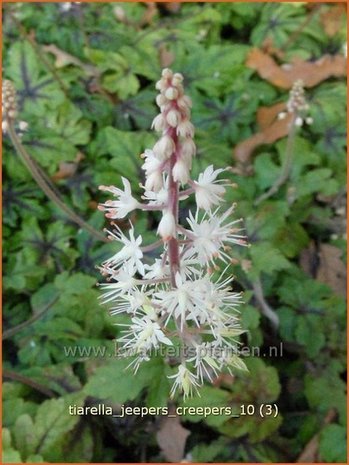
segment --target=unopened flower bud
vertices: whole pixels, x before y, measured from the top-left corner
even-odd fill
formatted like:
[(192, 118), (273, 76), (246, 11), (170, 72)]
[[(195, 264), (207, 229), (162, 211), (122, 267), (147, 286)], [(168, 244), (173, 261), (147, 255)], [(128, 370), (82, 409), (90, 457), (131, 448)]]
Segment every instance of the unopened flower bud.
[(167, 84), (165, 79), (160, 79), (160, 80), (156, 82), (155, 88), (158, 90), (163, 91), (165, 88), (166, 90)]
[(167, 241), (174, 237), (176, 233), (176, 224), (175, 219), (173, 215), (169, 210), (165, 211), (161, 220), (159, 224), (157, 232), (161, 236), (164, 241)]
[(185, 95), (184, 95), (178, 99), (177, 103), (179, 108), (184, 109), (188, 109), (192, 107), (192, 102), (189, 96)]
[(20, 121), (19, 123), (19, 127), (20, 131), (26, 131), (28, 128), (28, 122), (24, 121)]
[(181, 117), (180, 113), (177, 111), (173, 109), (167, 113), (166, 118), (167, 123), (172, 127), (176, 127), (180, 123)]
[(162, 77), (166, 79), (170, 79), (173, 75), (173, 72), (168, 68), (166, 68), (162, 70)]
[(153, 120), (151, 128), (158, 132), (160, 132), (167, 128), (166, 120), (160, 112)]
[(194, 127), (192, 123), (189, 120), (185, 119), (178, 124), (176, 134), (182, 137), (188, 137), (193, 138), (194, 134)]
[(12, 120), (16, 118), (17, 114), (16, 91), (12, 82), (8, 80), (4, 80), (2, 87), (2, 111), (4, 120), (8, 119)]
[(187, 183), (189, 178), (189, 168), (187, 162), (183, 159), (181, 158), (176, 161), (172, 171), (174, 181), (179, 182), (183, 184)]
[(171, 82), (174, 87), (176, 87), (180, 85), (183, 81), (183, 75), (179, 73), (175, 73), (173, 77)]
[(179, 93), (177, 89), (173, 87), (169, 87), (165, 92), (165, 97), (170, 100), (174, 100), (178, 98)]
[(162, 172), (160, 171), (153, 171), (155, 172), (149, 174), (146, 179), (145, 184), (145, 189), (149, 191), (159, 192), (160, 190), (163, 186), (163, 181)]
[(196, 153), (196, 147), (193, 141), (190, 137), (189, 137), (185, 139), (182, 144), (182, 150), (181, 152), (184, 157), (190, 157), (195, 155)]
[(157, 104), (160, 108), (165, 105), (168, 101), (166, 97), (162, 94), (159, 94), (156, 98), (156, 102)]
[(173, 139), (167, 135), (164, 135), (155, 145), (153, 148), (153, 151), (158, 158), (162, 160), (165, 160), (169, 158), (175, 149), (175, 145)]

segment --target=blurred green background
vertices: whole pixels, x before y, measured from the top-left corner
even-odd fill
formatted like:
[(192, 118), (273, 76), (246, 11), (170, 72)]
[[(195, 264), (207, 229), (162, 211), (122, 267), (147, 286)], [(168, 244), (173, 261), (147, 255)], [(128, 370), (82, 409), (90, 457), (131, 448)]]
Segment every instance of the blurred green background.
[[(198, 153), (193, 170), (194, 177), (208, 164), (233, 167), (230, 177), (239, 187), (229, 191), (228, 202), (238, 202), (238, 215), (243, 217), (251, 247), (247, 250), (234, 250), (235, 289), (246, 291), (241, 312), (242, 326), (250, 331), (241, 341), (247, 346), (259, 347), (266, 356), (245, 358), (250, 374), (225, 375), (201, 390), (201, 397), (188, 400), (187, 406), (231, 406), (239, 413), (240, 405), (276, 403), (280, 412), (276, 418), (262, 418), (257, 413), (237, 419), (224, 416), (187, 416), (169, 424), (159, 416), (113, 418), (101, 415), (69, 416), (68, 405), (108, 406), (165, 406), (168, 401), (168, 368), (162, 359), (153, 359), (135, 376), (124, 369), (126, 361), (113, 358), (114, 340), (119, 331), (105, 308), (100, 305), (97, 281), (103, 281), (95, 267), (115, 251), (115, 244), (105, 244), (76, 226), (42, 192), (16, 154), (7, 134), (3, 139), (3, 258), (4, 262), (3, 353), (3, 436), (4, 462), (161, 462), (186, 460), (196, 462), (346, 462), (345, 376), (346, 368), (345, 269), (346, 88), (343, 63), (346, 46), (344, 4), (270, 3), (198, 3), (172, 4), (82, 3), (15, 3), (3, 5), (3, 76), (13, 81), (17, 89), (21, 140), (31, 157), (50, 177), (68, 205), (98, 231), (106, 226), (102, 213), (96, 210), (97, 203), (106, 199), (97, 191), (100, 184), (120, 186), (120, 175), (128, 178), (137, 194), (142, 175), (140, 153), (156, 141), (149, 127), (156, 113), (154, 85), (164, 66), (184, 74), (186, 91), (192, 98)], [(298, 60), (299, 72), (309, 85), (306, 91), (314, 124), (304, 126), (297, 131), (289, 180), (269, 199), (255, 206), (254, 201), (278, 178), (285, 154), (286, 136), (279, 126), (268, 130), (274, 140), (251, 149), (244, 141), (271, 126), (263, 108), (287, 101), (290, 85), (287, 73), (294, 59)], [(137, 230), (148, 240), (153, 236), (157, 217), (137, 213), (132, 218)], [(276, 330), (265, 315), (266, 302), (280, 320)], [(281, 347), (282, 355), (268, 357), (270, 347)], [(260, 49), (260, 63), (250, 54), (254, 48)], [(304, 76), (303, 65), (315, 65)], [(269, 56), (274, 66), (264, 64)]]

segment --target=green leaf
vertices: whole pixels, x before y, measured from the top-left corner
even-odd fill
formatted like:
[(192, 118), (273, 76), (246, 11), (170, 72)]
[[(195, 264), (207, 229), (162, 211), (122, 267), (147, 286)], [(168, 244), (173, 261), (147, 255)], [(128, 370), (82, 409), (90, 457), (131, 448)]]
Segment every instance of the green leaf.
[(253, 329), (258, 328), (261, 315), (259, 310), (249, 305), (244, 305), (241, 315), (241, 323), (242, 327), (251, 330), (249, 329)]
[(98, 141), (100, 148), (100, 153), (106, 153), (111, 155), (112, 157), (110, 164), (116, 171), (118, 173), (131, 181), (134, 181), (140, 177), (141, 171), (142, 160), (140, 157), (141, 153), (147, 148), (151, 148), (153, 141), (153, 136), (141, 132), (137, 133), (120, 131), (111, 127), (106, 127), (99, 135)]
[(277, 247), (286, 257), (291, 258), (296, 256), (308, 245), (309, 241), (309, 237), (304, 227), (298, 223), (290, 223), (278, 231), (273, 242)]
[(282, 46), (293, 31), (297, 30), (302, 21), (303, 15), (302, 7), (298, 8), (288, 4), (280, 4), (275, 7), (271, 4), (264, 4), (260, 18), (252, 32), (251, 39), (253, 44), (259, 46), (265, 40), (269, 38), (276, 47)]
[(14, 440), (23, 457), (27, 457), (35, 453), (37, 445), (37, 436), (34, 427), (34, 423), (32, 417), (27, 414), (21, 414), (17, 419), (14, 430)]
[(19, 453), (19, 452), (11, 448), (8, 449), (3, 451), (2, 457), (3, 463), (24, 463), (21, 461), (21, 457)]
[(56, 109), (55, 113), (48, 118), (48, 126), (53, 129), (66, 141), (67, 141), (73, 145), (81, 145), (89, 143), (90, 136), (91, 124), (82, 118), (82, 112), (74, 105), (70, 101), (66, 101)]
[(140, 86), (139, 81), (135, 75), (131, 74), (127, 74), (121, 75), (118, 73), (114, 73), (106, 75), (102, 82), (104, 88), (110, 92), (116, 92), (122, 101), (130, 96), (131, 96), (136, 94)]
[(83, 461), (86, 463), (91, 463), (93, 457), (94, 447), (94, 442), (95, 434), (93, 434), (92, 426), (87, 423), (84, 417), (82, 417), (79, 422), (75, 425), (74, 429), (69, 433), (71, 434), (65, 436), (62, 443), (62, 449), (64, 452), (64, 461), (71, 463), (75, 463)]
[(8, 399), (3, 399), (3, 422), (4, 426), (8, 427), (12, 427), (16, 421), (18, 417), (22, 414), (27, 414), (32, 415), (36, 413), (37, 406), (34, 402), (26, 401), (23, 398), (19, 397), (18, 398)]
[(160, 357), (156, 363), (153, 367), (150, 367), (151, 371), (151, 379), (148, 387), (147, 402), (147, 406), (152, 407), (158, 407), (165, 406), (168, 404), (170, 388), (170, 382), (167, 376), (169, 369), (162, 359)]
[(81, 294), (86, 290), (90, 288), (96, 284), (96, 279), (90, 276), (85, 275), (82, 273), (76, 273), (70, 276), (68, 272), (64, 272), (56, 277), (55, 281), (55, 285), (59, 291), (65, 291), (63, 292), (68, 295)]
[[(203, 386), (200, 390), (200, 394), (179, 403), (183, 407), (191, 407), (198, 408), (204, 406), (208, 408), (222, 408), (228, 405), (229, 393), (220, 389), (209, 386)], [(208, 425), (216, 427), (228, 420), (229, 416), (223, 414), (211, 415), (197, 414), (194, 408), (194, 414), (187, 413), (183, 415), (183, 418), (188, 421), (195, 423), (204, 420)]]
[(191, 450), (191, 454), (194, 462), (204, 462), (206, 463), (213, 462), (216, 457), (227, 447), (226, 441), (223, 437), (216, 440), (209, 443), (211, 444), (202, 443), (198, 444)]
[(34, 420), (28, 415), (23, 415), (18, 418), (15, 427), (15, 441), (18, 448), (25, 458), (35, 453), (43, 456), (48, 461), (61, 461), (63, 457), (62, 443), (67, 434), (72, 430), (79, 420), (79, 416), (69, 415), (69, 405), (82, 405), (84, 401), (84, 395), (79, 393), (56, 399), (51, 399), (43, 402), (39, 407)]
[(331, 424), (325, 426), (320, 435), (319, 453), (323, 461), (330, 463), (346, 463), (346, 429), (339, 425), (335, 424)]
[(341, 424), (344, 424), (346, 415), (346, 403), (345, 384), (338, 376), (330, 372), (322, 374), (320, 377), (310, 375), (306, 375), (305, 380), (305, 394), (310, 406), (323, 414), (325, 414), (331, 408), (335, 408), (339, 414)]
[(286, 269), (291, 265), (288, 261), (281, 253), (278, 249), (271, 246), (270, 243), (265, 241), (253, 244), (250, 249), (250, 253), (253, 264), (253, 267), (250, 274), (257, 274), (262, 272), (268, 274), (272, 274), (277, 271)]
[(309, 172), (303, 176), (295, 186), (297, 195), (297, 197), (305, 196), (316, 192), (325, 195), (332, 195), (338, 191), (338, 183), (336, 179), (331, 179), (332, 173), (331, 169), (325, 168), (321, 168)]
[(278, 234), (281, 229), (282, 228), (286, 227), (286, 218), (289, 213), (289, 205), (284, 201), (264, 201), (256, 212), (254, 209), (246, 219), (248, 237), (257, 236), (259, 239), (268, 241)]
[[(295, 332), (296, 339), (300, 344), (304, 345), (307, 355), (312, 358), (315, 358), (325, 343), (325, 336), (322, 331), (321, 325), (322, 321), (320, 316), (316, 315), (307, 315), (304, 317), (299, 317), (297, 325)], [(313, 337), (309, 337), (309, 335), (313, 335)]]
[(267, 153), (262, 153), (257, 156), (255, 160), (254, 166), (256, 177), (256, 182), (258, 186), (262, 189), (266, 189), (268, 187), (272, 186), (275, 181), (280, 175), (280, 167), (274, 164), (272, 160), (271, 154)]
[(13, 80), (18, 94), (18, 101), (20, 110), (24, 112), (23, 114), (25, 118), (30, 117), (34, 115), (44, 117), (47, 113), (47, 109), (53, 108), (62, 103), (64, 99), (64, 95), (58, 84), (50, 74), (45, 74), (38, 60), (33, 48), (27, 41), (16, 41), (11, 47), (9, 51), (9, 61), (6, 67), (6, 73), (8, 78)]
[[(158, 375), (162, 372), (159, 363), (162, 365), (162, 361), (155, 358), (148, 362), (144, 362), (135, 375), (131, 369), (126, 367), (132, 362), (132, 358), (123, 358), (114, 360), (103, 366), (97, 368), (95, 372), (89, 379), (83, 390), (88, 395), (95, 396), (102, 399), (108, 399), (115, 403), (122, 404), (127, 401), (134, 400), (146, 386), (152, 385), (153, 388), (159, 388), (154, 379), (154, 375)], [(150, 406), (155, 400), (152, 395), (148, 400)]]
[(2, 433), (2, 462), (5, 463), (22, 463), (22, 461), (20, 453), (12, 447), (11, 442), (12, 444), (10, 430), (6, 429), (8, 428), (3, 428)]

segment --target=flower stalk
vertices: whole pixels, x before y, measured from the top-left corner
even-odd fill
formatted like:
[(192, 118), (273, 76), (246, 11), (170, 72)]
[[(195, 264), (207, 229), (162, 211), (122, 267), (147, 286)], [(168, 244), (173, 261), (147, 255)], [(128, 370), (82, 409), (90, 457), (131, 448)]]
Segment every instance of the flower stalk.
[(22, 162), (26, 167), (38, 185), (50, 200), (60, 208), (71, 221), (87, 231), (96, 239), (100, 241), (106, 242), (105, 236), (86, 222), (70, 208), (66, 204), (61, 198), (58, 192), (54, 187), (51, 180), (48, 177), (36, 164), (24, 147), (15, 129), (15, 121), (17, 116), (16, 95), (15, 89), (11, 81), (5, 80), (2, 87), (2, 131), (8, 134), (15, 149)]
[[(123, 218), (132, 211), (157, 209), (162, 215), (156, 231), (161, 240), (147, 246), (142, 245), (142, 236), (136, 237), (132, 224), (127, 238), (113, 222), (114, 231), (109, 232), (111, 239), (120, 242), (123, 248), (100, 267), (108, 282), (101, 285), (104, 290), (103, 301), (112, 305), (110, 312), (115, 315), (125, 313), (130, 316), (130, 325), (123, 326), (122, 335), (119, 341), (122, 345), (123, 355), (130, 355), (134, 357), (130, 365), (137, 371), (141, 363), (149, 360), (153, 350), (165, 345), (177, 348), (177, 372), (168, 378), (173, 380), (171, 396), (178, 390), (182, 392), (185, 398), (198, 390), (206, 378), (210, 381), (225, 367), (243, 369), (247, 368), (236, 354), (239, 343), (236, 338), (243, 332), (239, 322), (237, 307), (241, 302), (241, 294), (231, 291), (230, 279), (214, 279), (212, 271), (220, 269), (219, 262), (227, 267), (232, 260), (229, 254), (232, 245), (247, 245), (245, 236), (241, 234), (240, 219), (232, 220), (235, 204), (221, 213), (220, 208), (229, 181), (217, 178), (225, 169), (215, 169), (210, 164), (196, 181), (190, 178), (192, 159), (195, 155), (194, 127), (190, 121), (191, 100), (184, 92), (182, 75), (164, 68), (161, 79), (155, 84), (160, 93), (156, 99), (160, 112), (151, 125), (161, 136), (152, 149), (147, 149), (141, 156), (144, 161), (142, 168), (145, 172), (143, 203), (138, 202), (132, 195), (130, 183), (122, 177), (123, 189), (112, 186), (100, 186), (103, 191), (111, 192), (115, 198), (98, 206), (110, 220)], [(190, 196), (195, 196), (196, 209), (195, 213), (190, 212), (185, 226), (179, 222), (180, 203)], [(162, 251), (152, 264), (147, 264), (144, 255), (161, 247)]]
[[(293, 159), (294, 145), (297, 129), (302, 126), (305, 121), (308, 124), (312, 124), (312, 117), (305, 117), (306, 112), (309, 110), (309, 106), (305, 99), (304, 86), (303, 82), (301, 80), (297, 80), (292, 87), (287, 105), (287, 112), (292, 115), (289, 125), (289, 131), (287, 139), (284, 162), (283, 163), (280, 174), (268, 191), (261, 195), (255, 200), (254, 205), (257, 205), (274, 195), (279, 189), (289, 178), (292, 167)], [(286, 117), (286, 113), (283, 112), (279, 114), (279, 118), (282, 119)]]

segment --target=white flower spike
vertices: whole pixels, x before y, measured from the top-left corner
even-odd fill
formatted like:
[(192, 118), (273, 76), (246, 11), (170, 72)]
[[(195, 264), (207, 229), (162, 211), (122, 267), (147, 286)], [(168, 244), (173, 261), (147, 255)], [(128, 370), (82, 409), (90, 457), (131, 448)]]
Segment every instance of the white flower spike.
[[(209, 165), (194, 181), (190, 177), (192, 159), (196, 153), (196, 146), (193, 140), (194, 128), (190, 120), (192, 102), (183, 90), (183, 75), (164, 68), (161, 79), (156, 84), (159, 94), (156, 99), (160, 112), (153, 121), (152, 128), (161, 135), (153, 148), (146, 149), (141, 156), (144, 160), (142, 167), (145, 177), (141, 203), (133, 197), (129, 180), (122, 178), (123, 188), (101, 186), (101, 190), (112, 193), (115, 198), (104, 202), (100, 207), (108, 219), (120, 219), (136, 209), (156, 211), (160, 214), (157, 230), (158, 238), (153, 244), (143, 245), (142, 236), (137, 236), (132, 225), (128, 233), (113, 223), (113, 229), (108, 231), (109, 237), (120, 245), (114, 255), (102, 264), (101, 272), (109, 281), (102, 285), (104, 302), (110, 304), (112, 315), (129, 315), (129, 323), (120, 325), (124, 327), (120, 339), (121, 349), (134, 358), (129, 365), (136, 373), (140, 365), (150, 360), (152, 354), (161, 347), (173, 346), (177, 353), (171, 356), (171, 365), (177, 364), (177, 372), (168, 377), (173, 383), (170, 395), (183, 394), (184, 399), (195, 394), (206, 379), (211, 383), (221, 370), (233, 368), (246, 369), (236, 352), (239, 343), (237, 338), (243, 331), (240, 325), (238, 308), (241, 303), (241, 293), (232, 292), (231, 277), (214, 279), (211, 270), (220, 268), (218, 264), (229, 264), (231, 260), (229, 252), (232, 247), (247, 244), (239, 224), (241, 219), (232, 219), (235, 205), (223, 208), (225, 190), (230, 184), (227, 179), (219, 179), (220, 175), (227, 170)], [(184, 225), (179, 222), (180, 204), (191, 195), (196, 202), (195, 213), (189, 212)], [(147, 253), (152, 253), (152, 261), (146, 258)]]

